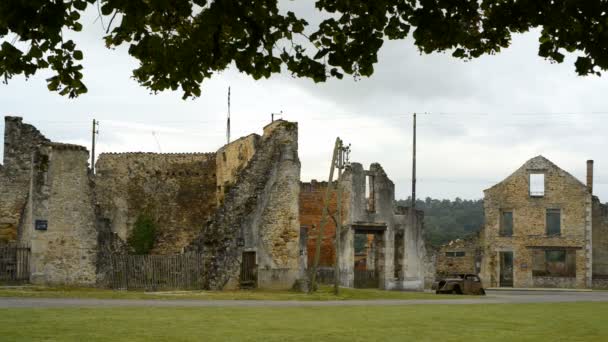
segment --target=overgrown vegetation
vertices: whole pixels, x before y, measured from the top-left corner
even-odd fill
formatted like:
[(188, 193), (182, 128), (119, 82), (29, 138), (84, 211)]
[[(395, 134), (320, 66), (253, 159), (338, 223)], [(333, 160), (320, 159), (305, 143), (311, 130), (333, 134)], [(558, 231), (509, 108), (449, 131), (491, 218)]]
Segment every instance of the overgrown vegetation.
[[(432, 247), (437, 247), (450, 241), (456, 239), (469, 237), (479, 232), (483, 225), (484, 218), (483, 205), (483, 200), (465, 200), (458, 198), (451, 200), (445, 199), (441, 200), (428, 197), (424, 200), (417, 200), (416, 207), (425, 212), (425, 239), (428, 245)], [(407, 206), (411, 205), (409, 199), (396, 201), (398, 205)]]
[(131, 233), (127, 240), (127, 242), (134, 254), (148, 254), (155, 244), (157, 227), (156, 226), (156, 222), (148, 215), (142, 214), (138, 216)]

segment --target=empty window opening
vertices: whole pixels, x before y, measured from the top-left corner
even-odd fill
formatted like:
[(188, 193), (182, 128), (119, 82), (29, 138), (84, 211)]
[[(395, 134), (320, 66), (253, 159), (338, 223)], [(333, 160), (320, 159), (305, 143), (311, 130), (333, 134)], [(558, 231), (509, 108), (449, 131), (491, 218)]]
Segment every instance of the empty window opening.
[(535, 197), (543, 197), (545, 194), (545, 175), (541, 173), (537, 173), (539, 174), (530, 174), (530, 196)]
[(501, 215), (501, 219), (499, 233), (500, 236), (509, 237), (513, 235), (513, 212), (511, 211), (503, 211)]
[(533, 276), (545, 277), (576, 277), (576, 250), (567, 249), (548, 249), (544, 250), (540, 249), (534, 251), (532, 255), (533, 257)]
[(548, 236), (555, 235), (561, 235), (561, 209), (546, 209), (546, 233)]
[(446, 252), (446, 256), (449, 257), (462, 257), (466, 256), (466, 252), (462, 251), (458, 251), (454, 252)]
[(374, 181), (373, 176), (367, 175), (365, 177), (365, 195), (367, 210), (369, 212), (375, 212), (375, 206)]
[(404, 275), (402, 266), (404, 257), (404, 237), (403, 232), (396, 232), (394, 242), (394, 277), (398, 279), (403, 279)]

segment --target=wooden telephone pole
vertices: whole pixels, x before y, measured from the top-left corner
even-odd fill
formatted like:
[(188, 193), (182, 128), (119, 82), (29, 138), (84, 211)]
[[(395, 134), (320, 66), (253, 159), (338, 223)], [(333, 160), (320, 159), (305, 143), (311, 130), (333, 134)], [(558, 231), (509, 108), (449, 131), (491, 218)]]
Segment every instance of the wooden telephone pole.
[(416, 200), (416, 113), (413, 113), (413, 148), (412, 175), (412, 187), (411, 208), (415, 210)]
[(228, 103), (227, 112), (227, 130), (226, 132), (227, 144), (231, 143), (230, 142), (230, 101), (230, 85), (228, 88), (228, 100), (227, 105)]
[(93, 118), (92, 129), (92, 138), (91, 159), (91, 168), (93, 175), (95, 172), (95, 153), (96, 139), (96, 135), (99, 134), (99, 122), (94, 119)]
[(339, 137), (336, 139), (332, 156), (332, 160), (330, 166), (329, 178), (324, 200), (324, 206), (322, 210), (322, 215), (320, 224), (318, 228), (314, 261), (310, 273), (310, 280), (309, 293), (316, 291), (316, 282), (317, 270), (320, 257), (321, 243), (323, 236), (323, 230), (327, 222), (328, 214), (328, 208), (331, 197), (331, 193), (333, 188), (333, 178), (337, 160), (341, 145), (341, 141)]
[(337, 205), (335, 220), (336, 225), (335, 244), (335, 254), (334, 277), (334, 294), (339, 295), (340, 271), (339, 257), (341, 252), (342, 215), (342, 194), (343, 190), (341, 184), (343, 172), (344, 168), (348, 165), (348, 155), (350, 152), (350, 145), (345, 147), (343, 146), (343, 142), (340, 140), (339, 153), (336, 167), (338, 168)]

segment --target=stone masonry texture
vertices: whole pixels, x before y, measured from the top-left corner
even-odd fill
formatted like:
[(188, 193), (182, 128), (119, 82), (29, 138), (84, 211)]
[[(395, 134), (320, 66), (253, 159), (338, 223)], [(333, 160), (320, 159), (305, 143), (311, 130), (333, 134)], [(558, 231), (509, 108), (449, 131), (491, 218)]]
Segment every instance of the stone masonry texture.
[(199, 236), (192, 245), (190, 249), (204, 253), (207, 261), (205, 266), (207, 270), (206, 287), (211, 289), (234, 288), (239, 287), (239, 277), (243, 251), (255, 252), (258, 286), (268, 288), (290, 288), (301, 275), (299, 264), (299, 248), (300, 230), (298, 207), (300, 164), (297, 152), (297, 124), (280, 120), (265, 127), (264, 132), (256, 152), (246, 166), (238, 174), (239, 181), (229, 188), (221, 205), (207, 226), (202, 229)]
[(216, 187), (216, 153), (167, 154), (147, 153), (102, 153), (97, 161), (95, 181), (96, 199), (100, 216), (111, 221), (111, 228), (123, 241), (127, 240), (138, 217), (142, 215), (152, 218), (157, 224), (157, 236), (152, 254), (165, 254), (180, 253), (195, 237), (200, 229), (210, 218), (217, 208)]
[[(440, 247), (436, 257), (436, 274), (442, 276), (450, 274), (467, 273), (477, 274), (478, 270), (476, 264), (476, 256), (480, 253), (479, 246), (479, 242), (477, 237), (454, 240)], [(453, 253), (464, 253), (464, 255), (456, 255)]]
[[(93, 187), (87, 168), (89, 152), (81, 146), (53, 143), (48, 143), (40, 148), (34, 153), (32, 169), (32, 180), (26, 208), (21, 241), (31, 244), (31, 282), (37, 284), (64, 284), (95, 285), (96, 279), (97, 236), (93, 201)], [(43, 221), (49, 223), (46, 230), (36, 230), (36, 221)]]
[[(499, 285), (500, 265), (499, 252), (513, 252), (513, 287), (522, 287), (549, 286), (587, 288), (591, 286), (591, 226), (592, 196), (587, 189), (586, 185), (542, 156), (531, 159), (503, 181), (484, 191), (485, 226), (482, 240), (483, 256), (481, 275), (484, 285), (494, 287)], [(572, 278), (561, 277), (547, 281), (543, 279), (534, 279), (532, 272), (533, 259), (532, 254), (534, 250), (548, 248), (575, 250), (576, 277)], [(546, 209), (559, 209), (561, 213), (561, 234), (557, 236), (546, 236)], [(530, 173), (544, 173), (544, 185), (545, 191), (543, 196), (530, 196)], [(513, 211), (513, 234), (509, 237), (499, 235), (501, 211)]]
[(4, 146), (4, 165), (0, 165), (0, 217), (0, 242), (7, 242), (16, 241), (19, 233), (20, 222), (26, 202), (30, 181), (30, 174), (32, 154), (40, 145), (49, 141), (34, 127), (23, 123), (21, 118), (8, 116), (5, 119)]

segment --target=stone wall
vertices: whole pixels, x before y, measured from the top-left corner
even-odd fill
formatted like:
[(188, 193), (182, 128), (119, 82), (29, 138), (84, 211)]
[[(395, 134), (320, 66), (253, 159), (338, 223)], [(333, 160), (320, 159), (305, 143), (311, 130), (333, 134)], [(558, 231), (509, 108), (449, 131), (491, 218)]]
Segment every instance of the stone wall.
[[(473, 238), (453, 240), (446, 244), (441, 246), (437, 254), (436, 261), (436, 272), (438, 275), (442, 275), (462, 273), (469, 273), (478, 274), (478, 267), (476, 264), (480, 250), (479, 242), (478, 238), (474, 237)], [(465, 253), (461, 256), (457, 256), (453, 253)]]
[[(423, 211), (413, 211), (409, 208), (395, 206), (394, 183), (390, 180), (381, 166), (377, 163), (371, 164), (369, 170), (364, 170), (361, 164), (353, 162), (345, 172), (341, 183), (346, 197), (344, 230), (341, 234), (341, 250), (339, 255), (340, 281), (343, 286), (354, 287), (354, 235), (358, 232), (374, 235), (375, 249), (375, 268), (379, 277), (379, 287), (385, 289), (397, 289), (422, 290), (424, 286), (426, 251), (423, 238), (424, 215)], [(366, 195), (366, 187), (370, 188)]]
[(592, 234), (593, 272), (593, 277), (608, 278), (608, 205), (601, 203), (598, 198), (594, 196), (593, 198), (592, 213)]
[(6, 116), (5, 120), (4, 143), (4, 165), (0, 165), (0, 206), (0, 242), (16, 241), (19, 232), (19, 228), (22, 215), (26, 202), (29, 185), (32, 155), (39, 145), (49, 141), (35, 127), (23, 123), (21, 118)]
[(280, 120), (265, 127), (263, 136), (259, 142), (256, 152), (245, 167), (237, 175), (238, 181), (228, 190), (222, 204), (218, 209), (209, 224), (201, 230), (200, 235), (189, 249), (205, 253), (207, 273), (206, 287), (212, 289), (235, 288), (239, 286), (239, 276), (243, 252), (256, 252), (257, 286), (264, 288), (290, 288), (302, 274), (299, 265), (300, 228), (298, 210), (300, 163), (298, 158), (297, 131), (297, 124)]
[(123, 241), (127, 240), (138, 217), (142, 215), (153, 218), (157, 225), (157, 237), (152, 254), (167, 254), (178, 253), (194, 240), (201, 227), (205, 225), (217, 208), (216, 187), (216, 155), (211, 153), (171, 154), (143, 153), (102, 153), (96, 164), (96, 197), (100, 217), (109, 219), (111, 228)]
[(34, 154), (32, 168), (32, 175), (28, 199), (23, 222), (23, 231), (20, 238), (22, 242), (31, 244), (31, 282), (37, 284), (65, 284), (94, 285), (96, 280), (97, 233), (95, 223), (92, 183), (89, 177), (88, 162), (88, 152), (84, 147), (66, 144), (48, 143), (38, 149)]
[[(591, 195), (584, 184), (542, 156), (538, 156), (528, 161), (505, 180), (484, 191), (485, 226), (481, 275), (485, 286), (499, 286), (499, 252), (513, 252), (513, 287), (534, 287), (532, 272), (532, 250), (541, 248), (576, 249), (576, 288), (591, 287)], [(546, 209), (561, 209), (561, 234), (557, 236), (546, 236)], [(529, 187), (529, 177), (531, 173), (544, 173), (545, 189), (544, 196), (530, 196)], [(500, 219), (502, 210), (513, 211), (513, 235), (509, 237), (499, 236)]]
[(217, 151), (216, 166), (217, 198), (218, 206), (222, 203), (226, 192), (236, 183), (238, 175), (248, 164), (251, 159), (256, 152), (256, 148), (260, 140), (260, 136), (256, 134), (252, 134), (236, 140), (224, 146)]

